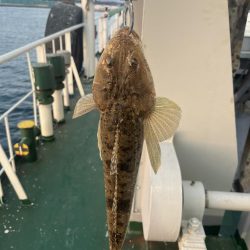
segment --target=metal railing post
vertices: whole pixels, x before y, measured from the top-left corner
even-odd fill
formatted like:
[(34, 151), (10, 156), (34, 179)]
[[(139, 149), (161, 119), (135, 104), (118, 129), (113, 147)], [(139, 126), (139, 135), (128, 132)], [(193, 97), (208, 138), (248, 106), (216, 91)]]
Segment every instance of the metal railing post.
[(65, 69), (65, 74), (66, 74), (65, 78), (63, 82), (64, 86), (63, 91), (63, 100), (64, 108), (65, 110), (69, 110), (70, 108), (69, 92), (68, 87), (68, 77), (69, 69), (71, 65), (71, 53), (69, 51), (65, 50), (61, 51), (57, 51), (58, 56), (59, 55), (62, 55), (64, 57)]
[(99, 18), (98, 21), (98, 52), (100, 52), (101, 53), (104, 47), (103, 44), (103, 18)]
[(119, 17), (119, 27), (123, 26), (125, 21), (124, 16), (124, 11), (121, 11), (121, 13)]
[(68, 84), (68, 80), (69, 66), (66, 70), (66, 75), (65, 79), (63, 83), (64, 83), (63, 96), (63, 101), (65, 109), (68, 110), (70, 109), (70, 104), (69, 93)]
[(94, 76), (95, 72), (95, 24), (94, 15), (95, 17), (94, 5), (93, 1), (89, 1), (89, 11), (88, 15), (89, 31), (89, 77), (90, 77)]
[[(71, 65), (70, 66), (68, 69), (68, 72), (66, 78), (68, 79), (66, 79), (68, 87), (68, 92), (71, 96), (72, 95), (74, 94), (73, 77)], [(71, 33), (69, 32), (68, 31), (65, 35), (65, 50), (71, 53), (72, 52), (71, 49)], [(64, 94), (66, 91), (67, 90), (64, 90)], [(66, 86), (65, 87), (66, 89)]]
[(117, 16), (116, 14), (113, 18), (113, 20), (111, 28), (111, 38), (112, 38), (118, 29), (117, 26)]
[(87, 12), (87, 8), (88, 0), (81, 0), (82, 8), (83, 11), (83, 15), (85, 19), (85, 25), (83, 35), (83, 52), (84, 62), (83, 60), (84, 72), (85, 76), (88, 77), (89, 73), (89, 66), (88, 59), (89, 61), (88, 50), (88, 33), (89, 35), (88, 28), (89, 30), (88, 25)]
[(29, 199), (27, 197), (27, 196), (18, 178), (11, 166), (7, 157), (3, 149), (1, 143), (0, 145), (0, 162), (8, 178), (16, 193), (19, 199), (24, 201)]
[(61, 35), (59, 38), (59, 44), (60, 50), (63, 50), (63, 40)]
[(42, 63), (46, 63), (47, 59), (46, 58), (46, 54), (45, 45), (43, 44), (36, 47), (37, 62)]
[(16, 171), (14, 156), (13, 150), (11, 137), (9, 125), (8, 118), (8, 117), (7, 115), (4, 119), (6, 133), (8, 145), (9, 152), (10, 156), (10, 160), (13, 170)]
[(105, 48), (108, 42), (108, 17), (103, 17), (103, 48)]
[(71, 55), (71, 65), (75, 80), (76, 80), (76, 83), (78, 87), (79, 92), (82, 98), (85, 95), (82, 85), (77, 69), (73, 58)]
[(120, 20), (119, 19), (120, 13), (119, 13), (115, 15), (116, 23), (116, 30), (119, 30), (120, 26)]
[(52, 43), (52, 52), (55, 53), (56, 52), (55, 45), (55, 40), (53, 38)]
[(33, 111), (35, 126), (38, 126), (37, 108), (36, 94), (35, 89), (35, 81), (32, 67), (29, 53), (28, 51), (26, 54), (28, 66), (30, 79), (33, 92)]
[(3, 198), (4, 195), (2, 187), (1, 178), (0, 180), (0, 203), (3, 204), (4, 203)]
[(95, 26), (94, 19), (94, 5), (92, 0), (82, 0), (82, 5), (84, 12), (84, 16), (86, 20), (86, 25), (84, 31), (84, 38), (83, 36), (84, 42), (84, 62), (85, 74), (88, 78), (94, 76), (95, 68), (95, 29), (94, 24)]

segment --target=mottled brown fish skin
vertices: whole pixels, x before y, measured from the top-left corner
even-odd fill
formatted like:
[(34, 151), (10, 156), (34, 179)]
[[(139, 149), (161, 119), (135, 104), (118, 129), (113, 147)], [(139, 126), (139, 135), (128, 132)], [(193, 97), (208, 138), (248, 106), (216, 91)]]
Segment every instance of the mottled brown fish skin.
[(112, 208), (114, 203), (114, 193), (116, 181), (116, 175), (111, 175), (111, 164), (112, 150), (114, 143), (116, 126), (110, 118), (110, 114), (106, 113), (101, 115), (101, 131), (111, 131), (109, 132), (101, 132), (102, 148), (102, 154), (104, 165), (105, 191), (109, 233), (110, 249), (121, 249), (125, 236), (130, 214), (134, 190), (142, 150), (143, 138), (143, 125), (142, 120), (137, 117), (131, 112), (126, 112), (121, 116), (122, 120), (119, 124), (119, 144), (118, 153), (117, 176), (117, 208), (114, 212)]
[[(93, 94), (94, 100), (100, 112), (101, 148), (101, 152), (104, 168), (104, 172), (106, 203), (110, 250), (121, 250), (124, 241), (129, 220), (134, 191), (142, 149), (143, 141), (143, 120), (152, 112), (155, 101), (155, 92), (152, 77), (147, 63), (143, 54), (140, 40), (137, 34), (133, 32), (129, 34), (129, 29), (125, 28), (117, 32), (117, 33), (111, 40), (100, 58), (97, 68), (93, 85)], [(117, 157), (116, 172), (112, 171), (112, 163), (114, 152)], [(113, 149), (117, 143), (117, 151)]]

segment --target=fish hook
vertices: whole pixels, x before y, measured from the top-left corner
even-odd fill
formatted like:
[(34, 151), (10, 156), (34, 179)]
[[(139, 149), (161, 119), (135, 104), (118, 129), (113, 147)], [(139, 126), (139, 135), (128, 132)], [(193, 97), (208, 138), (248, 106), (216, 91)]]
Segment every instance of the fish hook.
[(124, 23), (126, 27), (127, 25), (127, 12), (129, 12), (130, 18), (130, 26), (129, 33), (130, 35), (133, 30), (134, 26), (134, 9), (133, 0), (126, 0), (126, 8), (124, 14)]

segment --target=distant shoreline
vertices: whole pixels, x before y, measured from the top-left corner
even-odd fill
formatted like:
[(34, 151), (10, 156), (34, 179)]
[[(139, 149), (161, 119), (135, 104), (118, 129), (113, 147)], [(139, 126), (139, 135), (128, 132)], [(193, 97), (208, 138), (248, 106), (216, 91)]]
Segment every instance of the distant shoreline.
[(54, 5), (52, 4), (25, 4), (9, 3), (0, 3), (0, 7), (21, 7), (36, 8), (50, 8)]
[[(0, 1), (0, 7), (19, 7), (36, 8), (50, 8), (57, 3), (61, 1), (48, 2), (46, 3), (4, 3)], [(121, 4), (120, 2), (116, 2), (111, 0), (107, 1), (103, 1), (103, 2), (97, 0), (96, 3), (96, 5), (106, 5), (117, 6), (121, 6)], [(76, 5), (80, 5), (80, 2), (76, 1)]]

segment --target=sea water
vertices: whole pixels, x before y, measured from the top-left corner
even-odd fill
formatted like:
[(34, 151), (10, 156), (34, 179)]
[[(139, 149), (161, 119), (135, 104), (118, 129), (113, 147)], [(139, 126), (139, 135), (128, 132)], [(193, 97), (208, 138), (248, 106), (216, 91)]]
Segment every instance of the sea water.
[[(42, 8), (5, 7), (0, 7), (0, 56), (15, 49), (19, 48), (39, 39), (44, 37), (45, 29), (46, 24), (50, 9)], [(31, 90), (31, 86), (27, 62), (26, 54), (24, 54), (4, 64), (0, 64), (0, 116), (10, 108)], [(18, 122), (25, 119), (34, 119), (32, 105), (32, 97), (24, 102), (9, 115), (9, 121), (12, 139), (12, 144), (16, 143), (19, 139), (19, 132), (17, 128)], [(0, 120), (0, 143), (6, 148), (7, 143), (6, 140), (6, 132), (2, 122)], [(30, 54), (32, 62), (36, 62), (36, 57), (34, 48)], [(101, 14), (96, 12), (95, 17), (95, 22), (98, 26), (98, 18)], [(110, 22), (111, 24), (116, 21), (111, 18)], [(96, 39), (96, 48), (98, 48), (98, 42)]]
[[(7, 7), (0, 7), (0, 55), (1, 55), (18, 48), (43, 37), (44, 35), (47, 18), (50, 10), (49, 9), (37, 8)], [(28, 70), (26, 55), (24, 54), (15, 59), (3, 64), (0, 64), (0, 116), (31, 90), (31, 85)], [(16, 128), (18, 122), (24, 119), (33, 119), (32, 102), (32, 98), (30, 98), (23, 103), (9, 116), (9, 120), (13, 144), (19, 139), (19, 132)], [(0, 123), (0, 143), (6, 146), (6, 136), (2, 121)], [(35, 54), (33, 50), (31, 54), (32, 61), (35, 62)]]

